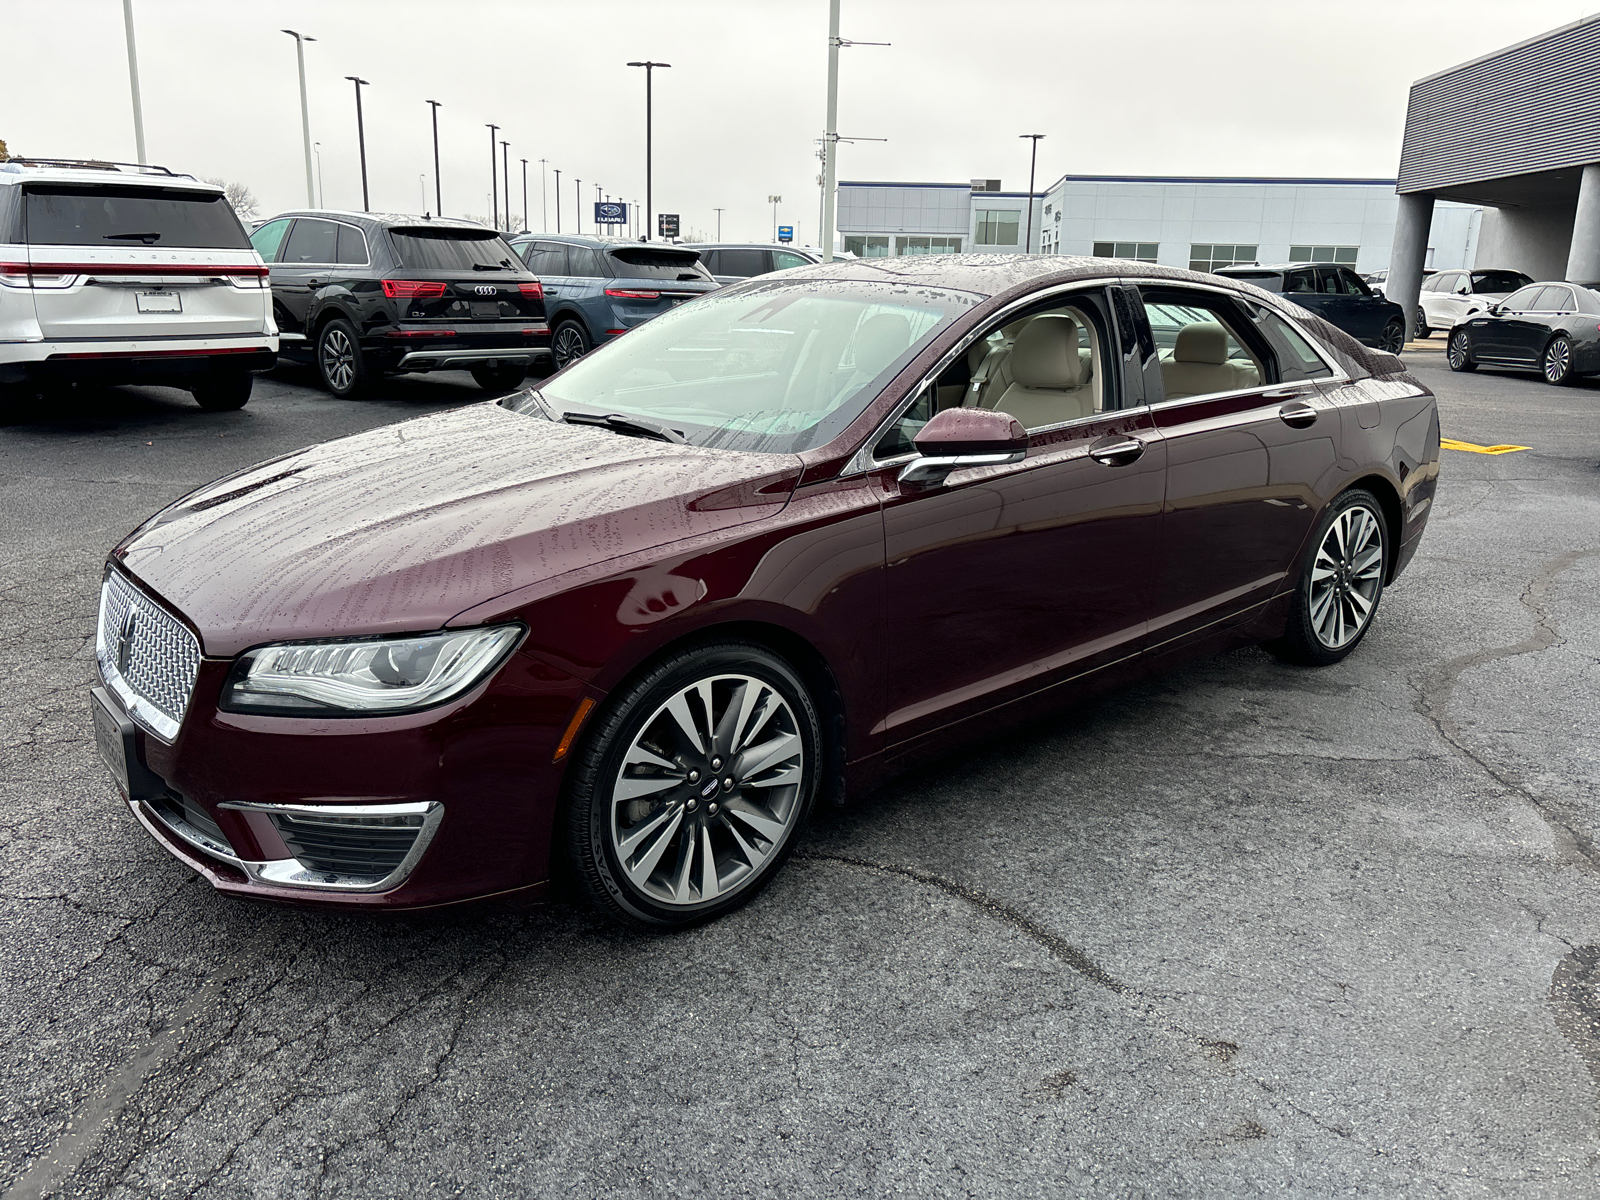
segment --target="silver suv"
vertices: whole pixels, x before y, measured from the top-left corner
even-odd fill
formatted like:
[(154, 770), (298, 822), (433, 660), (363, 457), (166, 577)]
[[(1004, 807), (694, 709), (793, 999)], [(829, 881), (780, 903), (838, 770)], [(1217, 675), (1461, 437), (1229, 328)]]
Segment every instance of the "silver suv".
[(253, 372), (271, 368), (279, 347), (266, 268), (220, 188), (162, 168), (94, 161), (16, 158), (0, 163), (0, 385), (45, 385), (78, 381), (161, 384), (188, 389), (204, 410), (238, 409), (249, 400)]

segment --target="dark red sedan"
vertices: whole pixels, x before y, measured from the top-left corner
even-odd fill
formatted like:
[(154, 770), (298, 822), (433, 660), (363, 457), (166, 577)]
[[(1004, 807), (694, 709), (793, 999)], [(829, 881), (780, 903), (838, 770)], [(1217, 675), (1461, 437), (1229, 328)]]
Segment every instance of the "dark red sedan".
[(810, 809), (992, 728), (1185, 658), (1253, 640), (1298, 663), (1335, 663), (1370, 629), (1381, 594), (1414, 555), (1436, 487), (1440, 435), (1433, 396), (1399, 365), (1280, 298), (1218, 277), (1108, 259), (958, 256), (823, 264), (712, 292), (598, 349), (532, 390), (305, 449), (202, 488), (145, 522), (112, 553), (103, 590), (92, 710), (101, 751), (149, 833), (222, 891), (277, 900), (402, 909), (545, 891), (554, 856), (566, 855), (597, 906), (625, 922), (675, 927), (745, 902), (786, 858)]

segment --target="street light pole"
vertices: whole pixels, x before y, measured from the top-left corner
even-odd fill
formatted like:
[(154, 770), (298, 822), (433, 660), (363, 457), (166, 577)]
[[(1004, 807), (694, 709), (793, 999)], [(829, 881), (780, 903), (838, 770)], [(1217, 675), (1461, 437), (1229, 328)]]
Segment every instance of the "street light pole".
[(437, 119), (437, 109), (441, 106), (441, 102), (426, 100), (431, 107), (434, 163), (434, 172), (436, 188), (436, 205), (435, 216), (442, 216), (442, 186), (440, 178), (440, 164)]
[(840, 33), (840, 0), (830, 0), (826, 117), (824, 148), (824, 192), (822, 240), (821, 246), (824, 262), (833, 262), (836, 218), (836, 158), (838, 142), (837, 127), (838, 57), (841, 44)]
[(502, 181), (505, 204), (505, 224), (508, 232), (512, 231), (508, 228), (512, 225), (509, 192), (509, 141), (501, 140), (500, 144), (502, 148)]
[(577, 234), (581, 235), (581, 207), (582, 203), (581, 184), (581, 179), (575, 179), (575, 210), (576, 230)]
[(555, 180), (555, 189), (557, 233), (561, 233), (561, 212), (560, 189), (560, 179), (561, 173), (560, 169), (553, 169)]
[(305, 42), (318, 40), (293, 30), (285, 29), (281, 31), (296, 39), (297, 60), (302, 116), (302, 125), (305, 160), (307, 199), (308, 206), (315, 206), (316, 202), (313, 181), (311, 142), (309, 134), (309, 117), (306, 78), (303, 47)]
[(498, 190), (496, 180), (495, 147), (497, 134), (499, 127), (493, 124), (488, 124), (485, 126), (491, 130), (490, 143), (491, 182), (492, 186), (491, 197), (493, 224), (494, 228), (499, 229)]
[(1031, 253), (1032, 227), (1035, 171), (1037, 151), (1037, 142), (1047, 135), (1039, 134), (1018, 135), (1021, 139), (1031, 139), (1030, 173), (1029, 178), (1027, 220), (1027, 229), (1024, 235), (1022, 253)]
[(717, 215), (716, 220), (716, 228), (717, 230), (716, 239), (719, 243), (722, 238), (721, 231), (722, 213), (726, 210), (723, 208), (715, 208), (714, 210)]
[(777, 205), (782, 199), (781, 195), (769, 195), (768, 200), (773, 206), (773, 242), (777, 242)]
[(140, 165), (146, 165), (146, 153), (132, 7), (132, 0), (123, 0), (127, 49), (136, 145), (136, 157)]
[(653, 136), (653, 68), (670, 68), (671, 64), (649, 61), (636, 61), (626, 64), (630, 67), (643, 67), (646, 71), (646, 194), (645, 227), (643, 240), (648, 241), (650, 237), (650, 227), (653, 221), (653, 190), (652, 168)]
[(521, 158), (522, 172), (523, 214), (524, 218), (522, 225), (524, 230), (529, 230), (528, 211), (527, 170), (529, 160)]
[(325, 207), (325, 195), (322, 178), (322, 166), (320, 156), (320, 142), (316, 142), (312, 144), (316, 163), (317, 185), (317, 196), (315, 207), (320, 208)]
[(548, 233), (548, 203), (546, 181), (547, 159), (540, 158), (539, 162), (541, 166), (541, 198), (542, 232)]
[(370, 211), (368, 184), (368, 176), (365, 150), (361, 92), (362, 86), (370, 86), (369, 82), (354, 76), (349, 76), (345, 79), (352, 81), (355, 86), (356, 109), (358, 124), (358, 141), (362, 181), (363, 201), (363, 211)]

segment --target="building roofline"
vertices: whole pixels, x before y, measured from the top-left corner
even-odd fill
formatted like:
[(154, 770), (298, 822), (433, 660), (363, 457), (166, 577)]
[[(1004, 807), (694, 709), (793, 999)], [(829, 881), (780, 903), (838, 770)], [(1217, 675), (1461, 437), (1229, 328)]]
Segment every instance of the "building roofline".
[(1583, 17), (1514, 43), (1431, 73), (1414, 81), (1412, 87), (1503, 56), (1527, 46), (1549, 39), (1583, 25), (1600, 21), (1600, 13)]
[[(1040, 197), (1065, 182), (1086, 182), (1184, 184), (1281, 185), (1396, 186), (1396, 178), (1336, 177), (1267, 177), (1134, 175), (1087, 175), (1070, 174), (1059, 177), (1045, 189), (1033, 194)], [(1009, 196), (1027, 198), (1027, 192), (994, 192), (972, 191), (970, 184), (906, 181), (860, 181), (846, 180), (839, 183), (840, 187), (940, 188), (968, 190), (977, 196)]]

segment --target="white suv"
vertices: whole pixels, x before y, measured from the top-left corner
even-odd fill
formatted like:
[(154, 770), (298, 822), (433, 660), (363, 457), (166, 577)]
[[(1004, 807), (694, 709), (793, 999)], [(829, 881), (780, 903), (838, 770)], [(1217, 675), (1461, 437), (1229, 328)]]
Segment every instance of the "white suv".
[(253, 372), (272, 368), (280, 345), (266, 268), (220, 188), (162, 168), (90, 161), (16, 158), (0, 163), (0, 386), (90, 381), (107, 384), (152, 383), (188, 389), (204, 410), (238, 409), (249, 400)]

